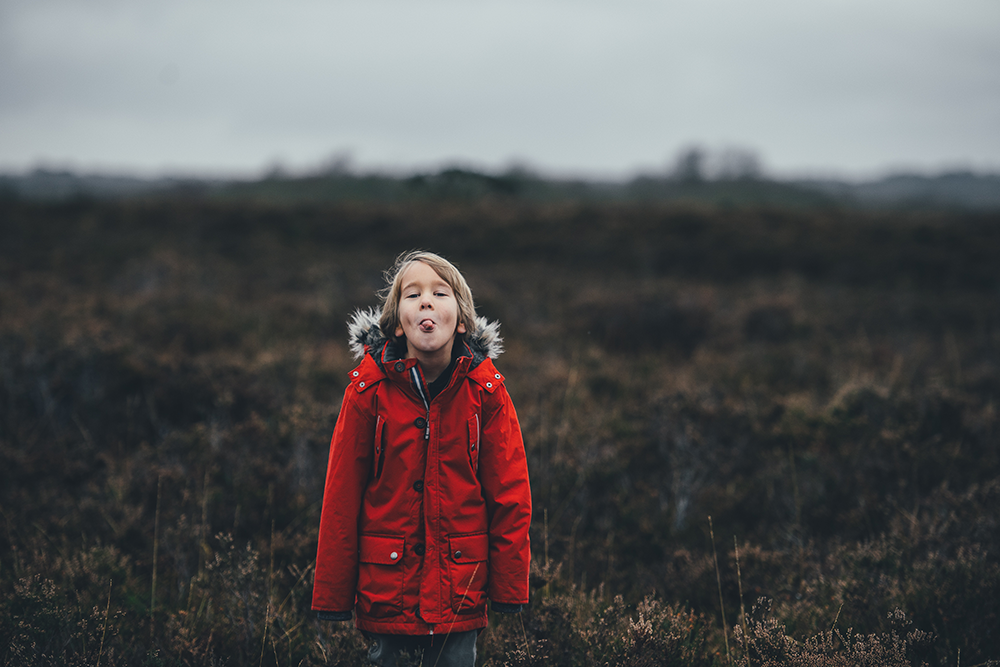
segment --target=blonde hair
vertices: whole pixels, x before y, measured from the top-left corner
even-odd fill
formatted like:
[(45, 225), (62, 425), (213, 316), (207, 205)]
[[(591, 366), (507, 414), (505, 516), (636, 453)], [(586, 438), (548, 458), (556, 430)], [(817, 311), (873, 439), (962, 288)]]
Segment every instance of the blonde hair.
[(475, 333), (476, 327), (475, 307), (471, 290), (461, 272), (449, 261), (437, 254), (418, 250), (413, 250), (399, 255), (391, 269), (385, 272), (386, 287), (381, 294), (384, 300), (378, 326), (388, 340), (396, 340), (395, 332), (400, 324), (398, 311), (402, 285), (402, 274), (414, 263), (421, 262), (431, 267), (439, 277), (447, 283), (454, 293), (458, 307), (458, 323), (466, 326), (466, 336)]

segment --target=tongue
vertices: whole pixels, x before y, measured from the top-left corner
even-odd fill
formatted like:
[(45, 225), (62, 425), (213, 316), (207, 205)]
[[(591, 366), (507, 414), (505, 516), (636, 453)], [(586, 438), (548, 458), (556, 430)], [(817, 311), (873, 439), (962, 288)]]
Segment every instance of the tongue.
[(433, 330), (434, 326), (433, 322), (425, 321), (426, 322), (421, 322), (419, 326), (421, 331), (425, 333), (429, 333)]

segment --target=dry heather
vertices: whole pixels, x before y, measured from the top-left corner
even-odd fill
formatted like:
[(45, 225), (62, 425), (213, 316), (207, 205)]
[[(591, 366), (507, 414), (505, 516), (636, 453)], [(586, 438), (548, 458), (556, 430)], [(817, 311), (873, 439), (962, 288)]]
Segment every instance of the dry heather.
[(436, 203), (407, 206), (274, 206), (168, 201), (40, 205), (0, 200), (0, 665), (362, 665), (365, 642), (351, 627), (318, 622), (308, 609), (325, 458), (351, 361), (344, 323), (352, 308), (371, 305), (383, 270), (399, 251), (419, 246), (446, 253), (467, 273), (482, 315), (501, 320), (508, 351), (501, 360), (525, 433), (534, 498), (532, 604), (521, 616), (496, 618), (479, 643), (483, 665), (871, 665), (986, 665), (1000, 658), (1000, 471), (997, 405), (1000, 382), (1000, 218), (984, 215), (671, 207)]

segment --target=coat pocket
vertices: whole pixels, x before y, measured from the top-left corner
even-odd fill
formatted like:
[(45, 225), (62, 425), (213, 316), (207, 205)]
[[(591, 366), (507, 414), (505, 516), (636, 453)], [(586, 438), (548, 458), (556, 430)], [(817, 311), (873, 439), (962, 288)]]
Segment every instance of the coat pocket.
[(404, 538), (400, 536), (361, 534), (359, 541), (359, 573), (357, 589), (357, 604), (359, 613), (366, 616), (377, 618), (401, 614), (404, 582), (404, 571), (402, 565), (404, 550)]
[(450, 551), (448, 559), (452, 601), (452, 608), (455, 613), (470, 613), (482, 611), (485, 607), (487, 595), (489, 541), (487, 533), (477, 533), (473, 534), (453, 535), (448, 538)]
[(481, 428), (479, 413), (468, 420), (469, 442), (468, 449), (470, 464), (474, 474), (478, 474), (478, 463), (480, 450)]

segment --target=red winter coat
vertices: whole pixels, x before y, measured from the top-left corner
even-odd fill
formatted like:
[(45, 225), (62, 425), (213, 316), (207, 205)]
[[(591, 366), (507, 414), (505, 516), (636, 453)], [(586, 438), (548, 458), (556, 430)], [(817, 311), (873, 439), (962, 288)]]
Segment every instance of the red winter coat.
[(365, 352), (361, 364), (352, 371), (332, 440), (321, 519), (312, 606), (315, 611), (340, 612), (355, 610), (357, 628), (377, 633), (423, 635), (485, 628), (487, 599), (506, 605), (528, 602), (530, 492), (525, 455), (518, 419), (502, 379), (490, 359), (501, 352), (497, 326), (479, 318), (475, 335), (458, 344), (460, 354), (448, 386), (425, 404), (425, 388), (415, 359), (399, 359), (395, 343), (384, 340), (377, 326), (378, 311), (360, 311), (351, 326), (353, 350)]

